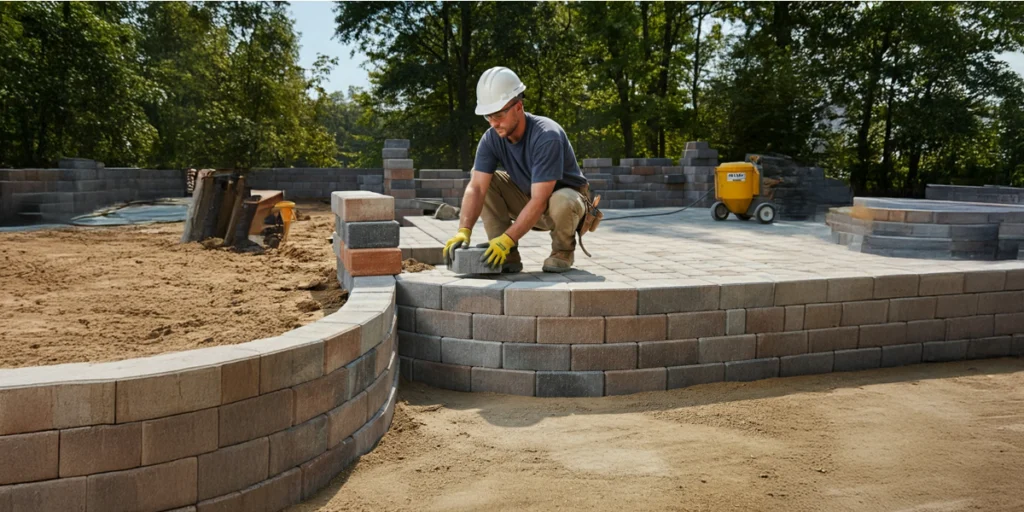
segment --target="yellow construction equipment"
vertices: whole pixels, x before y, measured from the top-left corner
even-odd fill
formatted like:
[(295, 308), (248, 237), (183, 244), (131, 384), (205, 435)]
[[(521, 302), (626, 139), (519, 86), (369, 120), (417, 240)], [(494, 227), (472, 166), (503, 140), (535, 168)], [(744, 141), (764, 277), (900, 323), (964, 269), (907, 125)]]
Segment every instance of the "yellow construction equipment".
[(776, 205), (769, 199), (761, 195), (761, 174), (755, 164), (757, 159), (753, 162), (730, 162), (719, 165), (715, 170), (715, 189), (716, 201), (711, 207), (712, 218), (717, 221), (724, 221), (730, 213), (742, 220), (748, 220), (754, 216), (762, 223), (766, 224), (771, 223), (775, 220), (777, 209)]

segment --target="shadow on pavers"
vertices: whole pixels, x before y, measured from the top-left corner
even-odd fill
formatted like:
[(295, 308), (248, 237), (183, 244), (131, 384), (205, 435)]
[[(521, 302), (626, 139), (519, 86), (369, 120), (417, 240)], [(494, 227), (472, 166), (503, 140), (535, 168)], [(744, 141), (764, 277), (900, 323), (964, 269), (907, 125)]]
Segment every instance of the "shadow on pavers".
[(620, 396), (585, 398), (547, 398), (514, 396), (489, 393), (467, 393), (434, 388), (419, 382), (400, 381), (398, 399), (412, 406), (422, 407), (436, 405), (459, 410), (476, 409), (481, 417), (493, 425), (507, 427), (529, 427), (547, 418), (575, 415), (629, 413), (666, 410), (719, 403), (776, 397), (799, 393), (828, 393), (834, 390), (883, 384), (984, 375), (1024, 372), (1024, 359), (1013, 357), (941, 363), (927, 363), (901, 367), (770, 379), (748, 382), (722, 382), (677, 389)]

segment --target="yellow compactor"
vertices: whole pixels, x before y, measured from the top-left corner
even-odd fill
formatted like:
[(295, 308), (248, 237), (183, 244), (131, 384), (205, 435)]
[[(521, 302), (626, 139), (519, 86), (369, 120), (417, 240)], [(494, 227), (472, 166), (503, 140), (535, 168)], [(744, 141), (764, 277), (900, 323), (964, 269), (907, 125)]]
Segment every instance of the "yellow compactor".
[(741, 220), (748, 220), (754, 216), (762, 223), (767, 224), (771, 223), (775, 220), (777, 209), (776, 205), (769, 199), (761, 195), (761, 174), (753, 162), (729, 162), (719, 165), (715, 170), (715, 189), (716, 201), (711, 207), (711, 213), (714, 220), (723, 221), (731, 213)]

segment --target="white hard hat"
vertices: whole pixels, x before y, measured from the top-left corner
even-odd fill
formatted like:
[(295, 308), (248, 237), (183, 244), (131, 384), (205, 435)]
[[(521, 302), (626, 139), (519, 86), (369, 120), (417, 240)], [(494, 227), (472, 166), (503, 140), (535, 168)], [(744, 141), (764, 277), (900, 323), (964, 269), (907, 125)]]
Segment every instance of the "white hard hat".
[(477, 84), (477, 105), (475, 111), (476, 115), (486, 115), (499, 111), (511, 100), (524, 91), (526, 87), (512, 70), (500, 66), (489, 69), (482, 74)]

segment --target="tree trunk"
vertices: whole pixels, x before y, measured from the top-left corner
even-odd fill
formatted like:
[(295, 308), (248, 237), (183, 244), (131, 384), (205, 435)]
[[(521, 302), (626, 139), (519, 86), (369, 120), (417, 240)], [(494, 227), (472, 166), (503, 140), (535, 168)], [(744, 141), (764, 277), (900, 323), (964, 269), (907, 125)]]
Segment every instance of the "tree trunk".
[(868, 77), (863, 87), (863, 102), (861, 116), (857, 134), (857, 162), (851, 173), (851, 185), (855, 195), (866, 193), (871, 161), (871, 152), (869, 136), (876, 96), (877, 86), (881, 76), (881, 68), (884, 55), (888, 49), (891, 34), (887, 31), (878, 47), (873, 53), (868, 71)]
[(472, 26), (472, 3), (468, 2), (459, 3), (460, 11), (460, 24), (459, 28), (461, 39), (459, 59), (457, 91), (457, 100), (459, 107), (459, 127), (458, 132), (462, 134), (459, 138), (458, 145), (460, 165), (462, 169), (471, 169), (473, 163), (471, 157), (471, 137), (474, 132), (472, 125), (473, 105), (471, 104), (470, 87), (471, 76), (470, 71), (471, 62), (470, 58)]
[(893, 174), (892, 149), (893, 99), (895, 93), (892, 81), (890, 81), (887, 94), (886, 105), (885, 132), (883, 147), (882, 166), (882, 173), (880, 181), (881, 185), (887, 192), (893, 190), (892, 183)]
[[(668, 81), (669, 67), (671, 63), (671, 57), (676, 38), (675, 20), (677, 3), (667, 1), (664, 5), (665, 13), (665, 24), (663, 34), (657, 91), (661, 104), (667, 103)], [(658, 143), (658, 157), (664, 157), (667, 151), (666, 144), (666, 129), (663, 115), (659, 108)]]
[[(660, 110), (661, 106), (659, 103), (654, 110), (648, 108), (648, 114), (645, 123), (646, 129), (644, 135), (645, 144), (648, 156), (658, 157), (658, 141), (657, 137), (659, 122), (659, 116), (656, 112)], [(641, 42), (644, 54), (644, 62), (648, 63), (652, 62), (652, 48), (650, 36), (650, 4), (647, 2), (640, 2), (642, 26), (642, 35)], [(649, 82), (646, 92), (648, 97), (658, 97), (656, 84)]]
[(691, 99), (694, 113), (693, 120), (693, 126), (691, 130), (692, 136), (695, 141), (700, 140), (700, 120), (698, 99), (699, 89), (700, 58), (702, 22), (704, 17), (702, 4), (698, 4), (697, 9), (697, 26), (695, 38), (695, 46), (691, 87)]

